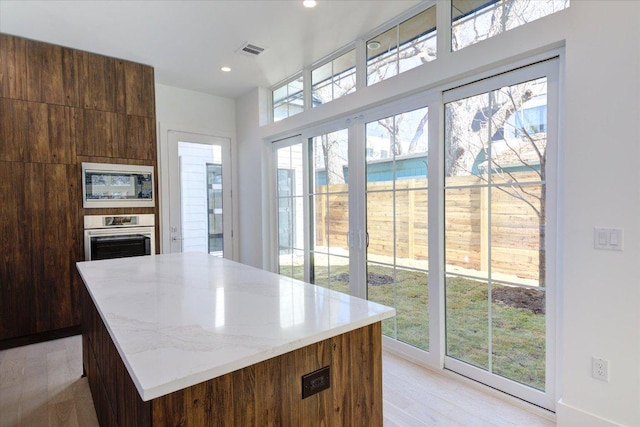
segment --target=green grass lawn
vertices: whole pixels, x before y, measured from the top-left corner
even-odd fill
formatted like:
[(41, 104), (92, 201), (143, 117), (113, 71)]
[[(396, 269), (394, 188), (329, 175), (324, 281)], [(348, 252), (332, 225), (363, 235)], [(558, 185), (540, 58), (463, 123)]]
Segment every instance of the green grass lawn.
[[(520, 305), (508, 296), (524, 289), (494, 285), (494, 296), (500, 295), (500, 299), (494, 298), (489, 307), (487, 283), (458, 277), (446, 277), (446, 341), (447, 355), (484, 369), (489, 369), (489, 308), (491, 313), (492, 372), (541, 390), (545, 387), (545, 315), (534, 309), (527, 308), (527, 300), (519, 299)], [(368, 263), (368, 299), (396, 308), (397, 314), (395, 318), (384, 320), (383, 325), (383, 334), (428, 351), (429, 334), (428, 326), (428, 300), (427, 273), (415, 270), (394, 268)], [(327, 268), (316, 268), (315, 283), (337, 291), (349, 293), (348, 266), (335, 266), (328, 275)], [(301, 278), (302, 267), (296, 267), (280, 273)], [(528, 289), (526, 294), (533, 299), (544, 299), (544, 292)]]

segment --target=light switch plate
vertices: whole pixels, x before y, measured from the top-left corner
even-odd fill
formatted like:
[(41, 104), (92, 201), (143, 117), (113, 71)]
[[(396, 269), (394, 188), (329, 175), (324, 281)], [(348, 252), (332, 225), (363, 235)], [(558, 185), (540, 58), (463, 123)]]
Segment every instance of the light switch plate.
[(594, 227), (594, 249), (619, 251), (623, 251), (623, 229), (619, 228), (610, 228)]

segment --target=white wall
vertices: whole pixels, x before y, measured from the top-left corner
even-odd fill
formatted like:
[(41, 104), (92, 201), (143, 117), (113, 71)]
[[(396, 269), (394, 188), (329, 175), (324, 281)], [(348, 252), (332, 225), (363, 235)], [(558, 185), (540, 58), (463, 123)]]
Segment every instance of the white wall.
[[(640, 426), (640, 199), (639, 194), (640, 124), (640, 52), (638, 26), (640, 22), (640, 2), (631, 1), (603, 2), (584, 2), (574, 1), (568, 24), (565, 99), (565, 132), (563, 172), (564, 191), (562, 200), (564, 228), (562, 235), (564, 301), (562, 305), (564, 326), (564, 356), (562, 362), (564, 386), (563, 403), (559, 419), (575, 414), (572, 407), (624, 425)], [(624, 229), (624, 252), (610, 252), (593, 249), (593, 226), (619, 227)], [(610, 382), (606, 383), (592, 379), (590, 373), (591, 355), (610, 360)]]
[[(534, 57), (538, 54), (564, 47), (562, 120), (559, 207), (558, 289), (559, 356), (557, 361), (559, 382), (557, 416), (559, 426), (617, 425), (640, 426), (640, 170), (637, 163), (640, 159), (640, 1), (584, 1), (574, 0), (569, 9), (452, 54), (442, 56), (422, 69), (416, 69), (308, 112), (263, 127), (258, 131), (263, 139), (274, 139), (292, 135), (306, 127), (353, 114), (362, 108), (477, 75), (490, 69)], [(240, 200), (244, 209), (241, 232), (246, 243), (257, 239), (263, 213), (254, 207), (261, 198), (257, 184), (262, 178), (261, 147), (254, 127), (239, 119), (237, 132), (251, 136), (243, 142), (241, 160), (242, 189), (250, 192)], [(593, 226), (624, 228), (624, 249), (621, 253), (593, 249)], [(592, 355), (610, 360), (610, 382), (603, 382), (590, 377)], [(259, 95), (253, 93), (238, 101), (238, 112), (246, 110), (254, 121)], [(242, 253), (253, 263), (259, 261), (258, 244)]]
[(262, 257), (268, 257), (268, 252), (263, 250), (263, 246), (268, 244), (263, 235), (265, 217), (262, 213), (267, 200), (265, 192), (267, 184), (263, 178), (266, 171), (263, 171), (263, 164), (264, 144), (260, 136), (259, 126), (266, 123), (266, 93), (264, 89), (256, 88), (236, 100), (238, 164), (239, 162), (238, 194), (239, 210), (238, 214), (239, 222), (238, 236), (239, 244), (239, 261), (246, 264), (261, 268), (269, 264)]
[[(156, 118), (158, 122), (159, 172), (160, 198), (160, 215), (161, 251), (168, 251), (169, 239), (168, 219), (169, 215), (168, 172), (168, 139), (167, 132), (171, 130), (189, 133), (201, 134), (231, 139), (232, 177), (232, 190), (237, 180), (237, 167), (235, 151), (236, 129), (235, 104), (234, 100), (182, 89), (164, 85), (156, 84), (155, 88), (156, 100)], [(234, 244), (233, 259), (237, 259), (237, 245)], [(237, 203), (235, 199), (233, 203), (235, 212)], [(234, 225), (238, 224), (234, 218)]]

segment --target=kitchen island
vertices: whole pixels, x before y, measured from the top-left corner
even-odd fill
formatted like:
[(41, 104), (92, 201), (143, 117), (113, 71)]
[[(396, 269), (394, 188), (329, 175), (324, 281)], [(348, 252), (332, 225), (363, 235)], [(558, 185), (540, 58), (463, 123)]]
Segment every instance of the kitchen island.
[(101, 425), (108, 425), (279, 426), (327, 425), (332, 426), (382, 426), (381, 320), (395, 315), (394, 309), (234, 262), (199, 253), (184, 253), (84, 262), (78, 263), (78, 269), (85, 284), (82, 300), (83, 312), (83, 363)]

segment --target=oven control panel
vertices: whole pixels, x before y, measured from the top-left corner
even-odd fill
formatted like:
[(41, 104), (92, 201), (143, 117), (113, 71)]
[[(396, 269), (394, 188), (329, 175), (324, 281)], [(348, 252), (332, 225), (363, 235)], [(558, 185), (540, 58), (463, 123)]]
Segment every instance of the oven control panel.
[(153, 227), (155, 224), (155, 219), (154, 214), (133, 214), (129, 215), (84, 215), (84, 230), (95, 229), (128, 227)]
[(108, 227), (111, 226), (119, 226), (138, 225), (138, 216), (134, 215), (130, 216), (104, 216), (104, 226)]

